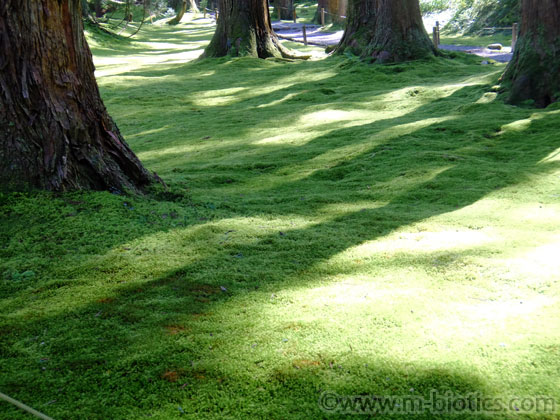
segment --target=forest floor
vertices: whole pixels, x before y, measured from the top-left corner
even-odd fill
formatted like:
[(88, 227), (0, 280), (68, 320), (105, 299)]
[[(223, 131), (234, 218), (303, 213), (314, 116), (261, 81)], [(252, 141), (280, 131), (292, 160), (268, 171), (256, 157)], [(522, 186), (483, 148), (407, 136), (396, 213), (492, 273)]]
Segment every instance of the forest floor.
[[(495, 88), (504, 64), (481, 65), (482, 58), (459, 53), (406, 64), (372, 66), (348, 57), (325, 57), (323, 49), (307, 47), (315, 56), (309, 61), (240, 58), (196, 60), (214, 32), (213, 22), (188, 16), (178, 26), (148, 25), (131, 41), (91, 32), (89, 37), (103, 100), (132, 148), (149, 169), (158, 173), (170, 187), (140, 196), (96, 192), (0, 194), (0, 391), (56, 419), (344, 419), (342, 403), (327, 394), (416, 398), (491, 398), (493, 412), (468, 409), (453, 415), (428, 406), (406, 413), (402, 404), (380, 419), (558, 419), (560, 358), (560, 231), (560, 108), (556, 105), (542, 110), (504, 105)], [(0, 419), (25, 419), (29, 416), (0, 400)], [(525, 413), (536, 396), (549, 396), (558, 403)]]

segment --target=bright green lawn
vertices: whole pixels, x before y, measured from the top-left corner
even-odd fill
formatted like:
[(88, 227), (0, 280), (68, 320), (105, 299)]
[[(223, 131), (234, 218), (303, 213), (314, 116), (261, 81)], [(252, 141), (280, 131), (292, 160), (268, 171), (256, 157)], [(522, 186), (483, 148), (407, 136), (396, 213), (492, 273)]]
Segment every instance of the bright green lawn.
[[(187, 19), (180, 26), (147, 25), (135, 41), (115, 42), (103, 37), (91, 40), (102, 95), (108, 108), (140, 159), (168, 183), (170, 191), (138, 197), (101, 192), (0, 194), (0, 390), (57, 419), (326, 419), (349, 418), (323, 413), (316, 402), (324, 389), (344, 394), (428, 395), (432, 388), (464, 395), (475, 391), (489, 397), (549, 395), (560, 401), (560, 258), (560, 108), (537, 110), (504, 105), (492, 89), (504, 67), (480, 65), (480, 58), (463, 56), (390, 66), (371, 66), (337, 58), (299, 62), (247, 59), (193, 61), (213, 32), (209, 21)], [(464, 414), (460, 416), (427, 414), (376, 418), (557, 419), (560, 414)], [(0, 401), (0, 419), (31, 418)]]

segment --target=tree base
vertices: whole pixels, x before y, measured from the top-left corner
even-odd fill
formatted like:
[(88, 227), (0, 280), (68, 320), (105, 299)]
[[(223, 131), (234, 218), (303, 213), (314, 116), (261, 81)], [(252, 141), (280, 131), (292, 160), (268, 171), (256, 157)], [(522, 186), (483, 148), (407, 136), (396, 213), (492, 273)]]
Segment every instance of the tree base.
[(559, 41), (540, 52), (535, 48), (532, 42), (520, 39), (512, 60), (508, 66), (501, 80), (503, 88), (507, 93), (506, 102), (512, 104), (519, 104), (528, 101), (533, 101), (536, 106), (542, 108), (560, 100), (560, 62), (557, 57), (560, 47)]
[(351, 2), (348, 12), (348, 21), (344, 35), (335, 52), (339, 54), (349, 52), (371, 62), (380, 63), (386, 63), (407, 61), (419, 59), (438, 54), (425, 30), (417, 0), (403, 0), (398, 2), (390, 0), (365, 0)]

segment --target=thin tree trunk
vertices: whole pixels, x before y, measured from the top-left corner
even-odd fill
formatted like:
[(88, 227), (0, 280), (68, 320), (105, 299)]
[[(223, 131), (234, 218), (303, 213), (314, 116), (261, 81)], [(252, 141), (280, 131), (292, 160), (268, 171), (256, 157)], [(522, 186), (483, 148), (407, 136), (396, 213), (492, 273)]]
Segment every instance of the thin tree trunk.
[(99, 18), (103, 16), (102, 4), (101, 0), (95, 0), (94, 2), (95, 14), (96, 18)]
[(403, 61), (416, 59), (435, 54), (435, 49), (425, 30), (422, 19), (418, 0), (349, 0), (348, 19), (345, 32), (336, 50), (339, 54), (348, 51), (369, 61), (382, 63)]
[(88, 18), (89, 16), (89, 9), (87, 0), (81, 0), (82, 4), (82, 17), (84, 18)]
[(513, 58), (507, 68), (502, 80), (508, 91), (508, 102), (513, 103), (518, 103), (528, 100), (534, 100), (536, 105), (540, 107), (545, 107), (552, 103), (560, 100), (560, 0), (522, 0), (522, 21), (520, 35)]
[(216, 31), (209, 45), (205, 50), (204, 57), (219, 57), (228, 55), (235, 56), (250, 56), (262, 58), (275, 57), (305, 58), (307, 57), (296, 57), (282, 46), (272, 29), (267, 0), (219, 0), (219, 15)]
[(0, 9), (0, 125), (2, 132), (0, 144), (0, 185), (5, 189), (40, 188), (49, 190), (98, 189), (139, 190), (152, 181), (152, 176), (143, 166), (122, 138), (117, 127), (106, 111), (98, 91), (91, 54), (83, 33), (80, 0), (4, 0)]
[(167, 20), (167, 24), (171, 25), (175, 25), (179, 23), (182, 19), (186, 11), (187, 5), (187, 0), (182, 0), (182, 3), (180, 3), (180, 7), (178, 11), (176, 16), (168, 21)]

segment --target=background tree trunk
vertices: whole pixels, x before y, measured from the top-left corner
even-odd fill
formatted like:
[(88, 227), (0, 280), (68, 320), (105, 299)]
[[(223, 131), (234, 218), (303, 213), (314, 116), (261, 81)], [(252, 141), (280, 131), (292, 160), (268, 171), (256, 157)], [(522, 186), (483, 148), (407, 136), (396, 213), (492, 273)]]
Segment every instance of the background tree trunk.
[(179, 23), (182, 19), (186, 11), (187, 7), (187, 0), (182, 0), (178, 9), (177, 15), (173, 18), (166, 22), (170, 25), (175, 25)]
[(349, 0), (348, 19), (345, 32), (336, 50), (339, 54), (348, 50), (354, 54), (380, 63), (405, 61), (425, 57), (436, 52), (434, 47), (424, 28), (418, 0)]
[(88, 18), (89, 16), (89, 6), (87, 0), (81, 0), (82, 6), (82, 17), (84, 18)]
[(325, 24), (333, 23), (340, 24), (345, 24), (346, 20), (345, 17), (347, 13), (348, 0), (319, 0), (317, 10), (313, 19), (313, 23), (320, 24), (321, 22), (321, 9), (324, 8), (326, 13), (325, 14)]
[(267, 0), (219, 0), (219, 15), (216, 31), (204, 54), (205, 57), (219, 57), (228, 55), (235, 56), (252, 56), (261, 58), (274, 57), (293, 57), (280, 43), (272, 29)]
[(508, 90), (508, 102), (517, 103), (533, 99), (538, 107), (546, 107), (551, 103), (560, 100), (560, 0), (522, 0), (522, 21), (520, 35), (513, 58), (507, 68), (502, 80), (504, 85)]
[(129, 148), (103, 105), (94, 76), (92, 57), (83, 32), (80, 0), (3, 0), (0, 9), (0, 133), (0, 186), (5, 189), (19, 189), (33, 187), (50, 190), (99, 189), (138, 190), (152, 181), (152, 177)]
[(94, 1), (95, 17), (98, 18), (99, 18), (103, 16), (102, 3), (102, 1), (100, 0), (96, 0)]
[(292, 20), (293, 18), (293, 0), (275, 0), (275, 6), (277, 14), (277, 17), (282, 20)]

